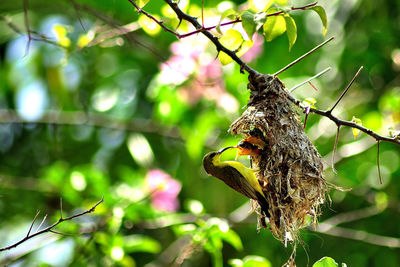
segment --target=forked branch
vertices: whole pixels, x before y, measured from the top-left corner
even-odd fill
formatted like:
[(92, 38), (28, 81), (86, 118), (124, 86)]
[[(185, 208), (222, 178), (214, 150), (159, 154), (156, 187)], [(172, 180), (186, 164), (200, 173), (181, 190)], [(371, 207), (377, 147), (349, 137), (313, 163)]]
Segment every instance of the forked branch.
[(14, 248), (32, 238), (47, 232), (50, 232), (60, 234), (52, 229), (56, 227), (56, 226), (65, 221), (68, 221), (73, 219), (95, 211), (96, 207), (104, 201), (104, 197), (102, 197), (100, 201), (99, 201), (95, 204), (89, 209), (80, 213), (73, 215), (69, 217), (63, 218), (62, 211), (62, 205), (60, 202), (60, 217), (58, 221), (51, 225), (41, 230), (40, 229), (46, 217), (45, 215), (44, 219), (43, 219), (35, 233), (31, 233), (34, 224), (39, 214), (39, 212), (37, 212), (31, 224), (27, 234), (26, 236), (17, 242), (8, 246), (1, 248), (0, 247), (0, 252), (8, 250)]

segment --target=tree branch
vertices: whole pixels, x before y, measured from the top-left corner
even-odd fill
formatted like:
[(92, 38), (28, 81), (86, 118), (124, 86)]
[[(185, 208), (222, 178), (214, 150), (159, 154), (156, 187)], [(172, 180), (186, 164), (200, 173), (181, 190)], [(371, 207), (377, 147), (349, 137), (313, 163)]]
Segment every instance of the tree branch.
[(97, 127), (101, 127), (118, 130), (137, 131), (147, 133), (154, 133), (178, 139), (182, 138), (178, 128), (174, 127), (168, 128), (161, 125), (145, 119), (134, 119), (126, 120), (104, 115), (97, 113), (89, 113), (81, 111), (73, 111), (69, 112), (65, 111), (50, 111), (46, 112), (38, 119), (34, 121), (28, 121), (23, 118), (14, 110), (0, 110), (0, 124), (5, 123), (31, 123), (46, 124), (69, 125), (84, 125)]
[[(102, 197), (100, 201), (99, 201), (93, 206), (89, 209), (80, 213), (64, 218), (60, 217), (58, 221), (51, 225), (43, 229), (44, 230), (36, 231), (35, 233), (31, 234), (31, 230), (36, 219), (38, 215), (38, 212), (36, 215), (29, 229), (28, 233), (24, 238), (17, 242), (11, 245), (1, 248), (0, 247), (0, 252), (8, 250), (14, 248), (32, 238), (47, 232), (56, 232), (52, 229), (54, 228), (61, 223), (65, 221), (68, 221), (86, 214), (94, 212), (96, 207), (104, 201), (104, 197)], [(43, 221), (41, 224), (42, 225)]]
[[(329, 110), (327, 111), (320, 110), (315, 108), (309, 108), (310, 112), (320, 115), (329, 119), (334, 122), (337, 126), (345, 126), (355, 128), (374, 138), (378, 141), (384, 141), (392, 143), (398, 145), (400, 145), (400, 140), (394, 137), (389, 137), (380, 135), (370, 129), (366, 128), (361, 125), (357, 124), (354, 122), (344, 120), (340, 119), (332, 114)], [(288, 100), (304, 110), (308, 107), (301, 103), (301, 101), (288, 94)]]

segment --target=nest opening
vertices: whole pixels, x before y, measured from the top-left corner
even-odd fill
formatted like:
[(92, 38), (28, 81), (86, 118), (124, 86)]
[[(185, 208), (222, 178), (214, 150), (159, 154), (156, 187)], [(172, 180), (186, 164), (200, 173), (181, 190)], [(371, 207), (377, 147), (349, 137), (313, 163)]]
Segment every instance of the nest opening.
[(311, 222), (315, 223), (317, 217), (320, 213), (320, 205), (324, 203), (327, 190), (327, 184), (322, 175), (323, 167), (320, 155), (305, 133), (296, 113), (287, 97), (288, 93), (283, 83), (276, 77), (268, 75), (249, 76), (249, 87), (251, 94), (246, 111), (231, 125), (229, 131), (235, 135), (243, 135), (256, 141), (261, 152), (251, 156), (252, 162), (252, 168), (259, 170), (256, 175), (270, 206), (268, 217), (258, 211), (257, 202), (252, 203), (258, 215), (259, 221), (263, 227), (267, 226), (266, 222), (270, 223), (269, 228), (276, 238), (285, 244), (289, 241), (298, 241), (298, 230)]

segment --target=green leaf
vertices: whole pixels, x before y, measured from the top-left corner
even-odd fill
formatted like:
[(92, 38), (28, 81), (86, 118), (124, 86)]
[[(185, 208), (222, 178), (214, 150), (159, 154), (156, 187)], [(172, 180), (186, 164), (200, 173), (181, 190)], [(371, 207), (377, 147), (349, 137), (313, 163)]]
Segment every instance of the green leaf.
[(264, 25), (263, 26), (263, 30), (266, 41), (269, 42), (281, 35), (286, 31), (286, 23), (284, 17), (281, 15), (277, 15), (279, 16), (274, 16), (268, 17)]
[(228, 17), (233, 19), (238, 15), (237, 11), (236, 11), (233, 9), (228, 9), (226, 10), (222, 13), (222, 14), (219, 22), (216, 28), (217, 32), (218, 31), (221, 35), (222, 33), (220, 28), (222, 20)]
[(243, 12), (241, 16), (242, 24), (242, 25), (248, 36), (251, 39), (256, 30), (256, 24), (254, 18), (254, 13), (251, 12), (246, 10), (246, 11)]
[(231, 266), (236, 267), (242, 267), (243, 265), (243, 261), (239, 259), (230, 259), (228, 262)]
[(315, 263), (314, 262), (313, 267), (337, 267), (338, 265), (335, 261), (335, 260), (329, 257), (324, 257), (322, 258)]
[[(240, 32), (238, 31), (233, 29), (229, 29), (219, 40), (221, 44), (230, 50), (233, 51), (237, 52), (237, 51), (241, 46), (244, 40)], [(224, 52), (220, 52), (218, 56), (220, 61), (222, 65), (226, 65), (232, 62), (232, 58), (225, 53)]]
[[(356, 128), (352, 128), (354, 138), (355, 140), (358, 136), (360, 132), (360, 130)], [(352, 121), (353, 122), (357, 124), (358, 125), (362, 125), (362, 123), (361, 119), (357, 118), (353, 116)]]
[(245, 54), (253, 45), (254, 44), (253, 41), (249, 40), (244, 42), (243, 42), (240, 48), (237, 53), (238, 58), (239, 57)]
[(67, 35), (69, 31), (68, 26), (66, 26), (59, 24), (55, 24), (53, 27), (53, 31), (57, 39), (57, 43), (62, 46), (67, 48), (68, 47), (70, 46), (71, 42), (71, 41), (67, 36)]
[(123, 242), (124, 250), (128, 252), (136, 252), (136, 251), (152, 253), (159, 253), (161, 250), (161, 246), (158, 241), (154, 239), (144, 235), (129, 235), (123, 237)]
[(134, 2), (141, 8), (142, 8), (150, 1), (148, 0), (135, 0)]
[(310, 8), (310, 9), (315, 11), (319, 16), (323, 25), (323, 30), (322, 32), (324, 36), (326, 35), (327, 31), (328, 24), (327, 21), (327, 16), (324, 8), (320, 6), (314, 6)]
[(233, 246), (236, 250), (241, 251), (243, 248), (243, 246), (240, 238), (238, 234), (232, 230), (231, 229), (226, 232), (220, 232), (220, 237), (226, 242)]
[(243, 261), (244, 262), (243, 267), (272, 267), (272, 264), (268, 260), (264, 258), (259, 256), (249, 255), (244, 258)]
[(310, 98), (305, 98), (307, 99), (303, 100), (302, 104), (305, 106), (311, 106), (311, 108), (316, 108), (315, 105), (317, 101), (313, 98), (309, 97)]
[(225, 33), (219, 40), (223, 46), (224, 46), (230, 50), (235, 51), (240, 48), (244, 40), (240, 32), (236, 30), (232, 29), (227, 30)]
[(228, 263), (234, 267), (272, 267), (272, 264), (268, 260), (264, 258), (259, 256), (249, 255), (250, 256), (246, 256), (243, 260), (237, 259), (230, 259)]
[(267, 13), (263, 12), (259, 12), (254, 15), (254, 21), (256, 25), (256, 31), (257, 31), (264, 25), (267, 20)]
[(289, 52), (296, 41), (297, 37), (297, 27), (295, 22), (293, 18), (287, 14), (284, 17), (286, 24), (286, 30), (289, 42)]

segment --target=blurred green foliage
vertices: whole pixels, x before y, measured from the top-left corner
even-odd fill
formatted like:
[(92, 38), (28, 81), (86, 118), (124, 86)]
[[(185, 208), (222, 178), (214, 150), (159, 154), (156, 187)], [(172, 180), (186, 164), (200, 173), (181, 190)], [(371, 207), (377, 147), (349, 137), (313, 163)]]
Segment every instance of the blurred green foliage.
[[(199, 34), (180, 40), (154, 26), (127, 1), (56, 1), (30, 0), (27, 7), (32, 37), (43, 38), (35, 32), (46, 35), (46, 40), (28, 42), (23, 1), (4, 1), (0, 3), (0, 159), (0, 245), (4, 247), (24, 237), (38, 209), (48, 215), (44, 227), (58, 220), (61, 197), (64, 215), (72, 215), (89, 208), (103, 196), (105, 200), (94, 213), (59, 225), (57, 231), (73, 235), (45, 235), (33, 239), (12, 250), (0, 253), (0, 261), (3, 265), (18, 266), (46, 265), (55, 266), (166, 266), (174, 262), (186, 266), (280, 266), (289, 258), (291, 251), (273, 238), (269, 230), (258, 231), (255, 215), (247, 217), (248, 201), (216, 179), (207, 176), (201, 166), (202, 155), (211, 150), (235, 144), (240, 140), (226, 133), (230, 123), (241, 114), (248, 99), (247, 76), (240, 74), (240, 67), (232, 63), (221, 67), (214, 47)], [(335, 101), (361, 64), (365, 68), (347, 95), (335, 110), (335, 114), (344, 119), (359, 118), (364, 126), (385, 135), (400, 128), (400, 53), (399, 4), (395, 0), (382, 2), (359, 0), (350, 2), (340, 1), (320, 1), (328, 16), (328, 36), (335, 36), (336, 40), (280, 75), (288, 89), (327, 67), (332, 67), (331, 71), (313, 82), (318, 91), (306, 85), (293, 92), (298, 99), (309, 101), (320, 109), (327, 109)], [(341, 128), (336, 158), (337, 176), (329, 168), (336, 129), (332, 121), (310, 114), (306, 131), (327, 163), (325, 177), (329, 182), (353, 191), (331, 191), (332, 202), (325, 205), (321, 221), (334, 216), (376, 205), (380, 210), (374, 216), (346, 222), (340, 226), (398, 240), (400, 177), (400, 149), (393, 144), (381, 143), (379, 160), (384, 184), (379, 184), (376, 162), (376, 146), (374, 140), (362, 133), (354, 140), (352, 129)], [(304, 249), (298, 246), (296, 260), (299, 266), (309, 265), (326, 256), (353, 266), (400, 266), (399, 249), (360, 240), (327, 235), (306, 229), (302, 233)], [(254, 46), (242, 58), (259, 72), (273, 73), (310, 49), (323, 40), (320, 12), (296, 12), (292, 14), (297, 26), (297, 41), (290, 51), (286, 36), (279, 36), (266, 44), (259, 35), (253, 36)], [(245, 1), (225, 2), (204, 0), (206, 25), (218, 25), (222, 6), (241, 6)], [(163, 1), (152, 0), (146, 4), (145, 10), (162, 18), (166, 25), (175, 29), (179, 22)], [(182, 8), (194, 16), (201, 16), (201, 1), (192, 1)], [(117, 26), (129, 24), (131, 32), (121, 36)], [(335, 266), (326, 258), (314, 266)], [(189, 25), (183, 22), (178, 31), (190, 31)], [(103, 39), (99, 37), (111, 31), (114, 36)], [(307, 1), (293, 1), (295, 6), (302, 6)], [(223, 33), (233, 26), (221, 27)], [(39, 226), (42, 216), (32, 229)]]

